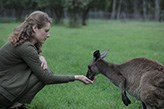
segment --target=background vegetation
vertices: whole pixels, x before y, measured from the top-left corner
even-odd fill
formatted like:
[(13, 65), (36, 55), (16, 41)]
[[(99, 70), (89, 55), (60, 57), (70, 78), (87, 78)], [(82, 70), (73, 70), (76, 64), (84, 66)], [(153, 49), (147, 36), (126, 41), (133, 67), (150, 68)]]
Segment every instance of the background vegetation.
[(69, 21), (69, 25), (72, 27), (77, 27), (81, 25), (86, 25), (87, 23), (87, 19), (90, 18), (95, 18), (112, 19), (116, 19), (129, 20), (127, 19), (144, 20), (163, 21), (164, 19), (164, 1), (162, 0), (20, 0), (0, 0), (0, 17), (2, 22), (7, 21), (7, 19), (12, 19), (18, 21), (19, 21), (32, 11), (35, 10), (41, 10), (45, 11), (51, 15), (55, 20), (55, 23), (60, 24), (64, 22), (63, 18), (64, 20), (66, 17)]
[[(88, 22), (88, 26), (84, 26), (80, 28), (69, 28), (66, 26), (61, 26), (53, 25), (51, 31), (51, 37), (47, 41), (43, 47), (43, 51), (42, 53), (46, 58), (48, 62), (49, 66), (54, 72), (56, 74), (70, 75), (79, 74), (86, 74), (87, 66), (92, 60), (92, 53), (98, 49), (102, 51), (109, 49), (109, 54), (105, 60), (112, 62), (117, 64), (122, 63), (130, 59), (138, 57), (145, 57), (159, 62), (164, 64), (164, 42), (164, 23), (154, 22), (141, 22), (135, 21), (125, 22), (119, 21), (97, 20), (91, 20)], [(130, 96), (132, 104), (127, 107), (122, 103), (119, 89), (115, 86), (103, 76), (99, 75), (93, 85), (85, 85), (79, 82), (67, 83), (69, 84), (51, 85), (47, 86), (37, 94), (37, 95), (30, 105), (28, 105), (28, 109), (140, 109), (140, 102)], [(19, 23), (0, 23), (0, 47), (7, 41), (8, 36), (15, 27), (19, 25)]]

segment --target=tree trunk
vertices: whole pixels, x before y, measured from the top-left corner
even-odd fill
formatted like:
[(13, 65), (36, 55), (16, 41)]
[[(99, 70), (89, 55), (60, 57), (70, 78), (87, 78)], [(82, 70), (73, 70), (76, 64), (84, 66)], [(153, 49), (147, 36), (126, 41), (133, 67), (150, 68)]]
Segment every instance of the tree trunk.
[(87, 3), (89, 4), (85, 6), (82, 10), (82, 25), (86, 25), (86, 20), (88, 19), (88, 15), (90, 10), (91, 9), (94, 2), (94, 0), (91, 0)]
[(113, 0), (112, 8), (112, 12), (111, 19), (114, 19), (116, 15), (116, 8), (117, 0)]
[(138, 0), (134, 0), (133, 5), (133, 18), (135, 19), (139, 19), (140, 18), (139, 9), (139, 4)]
[(121, 11), (122, 17), (122, 19), (125, 20), (127, 19), (128, 9), (128, 2), (129, 1), (125, 0), (123, 1), (122, 2), (122, 8), (121, 9), (122, 13)]
[(146, 19), (147, 19), (147, 7), (146, 2), (147, 1), (143, 0), (143, 18)]
[(22, 18), (22, 14), (23, 10), (18, 7), (16, 9), (15, 7), (16, 14), (15, 12), (16, 21), (21, 21), (22, 20), (21, 16)]
[(120, 17), (121, 10), (122, 0), (119, 0), (117, 12), (117, 19), (121, 18)]
[(155, 0), (155, 12), (154, 10), (155, 14), (155, 20), (158, 21), (160, 20), (160, 0)]
[(86, 25), (86, 20), (87, 20), (90, 7), (87, 7), (87, 8), (83, 10), (82, 15), (82, 25)]
[(63, 23), (64, 13), (64, 7), (63, 7), (59, 5), (58, 6), (56, 5), (57, 6), (53, 9), (52, 9), (55, 13), (55, 23), (58, 24), (62, 24)]

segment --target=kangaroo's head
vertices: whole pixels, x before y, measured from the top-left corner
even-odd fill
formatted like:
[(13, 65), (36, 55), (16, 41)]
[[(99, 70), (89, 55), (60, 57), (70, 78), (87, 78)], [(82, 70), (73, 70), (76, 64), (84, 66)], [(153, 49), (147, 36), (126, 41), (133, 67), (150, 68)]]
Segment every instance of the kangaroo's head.
[(93, 54), (93, 60), (91, 64), (87, 66), (89, 67), (88, 68), (86, 76), (87, 77), (91, 80), (94, 80), (95, 76), (99, 73), (99, 70), (97, 66), (96, 65), (97, 62), (102, 59), (105, 58), (108, 53), (108, 51), (106, 51), (101, 54), (100, 55), (100, 51), (98, 50), (96, 50)]

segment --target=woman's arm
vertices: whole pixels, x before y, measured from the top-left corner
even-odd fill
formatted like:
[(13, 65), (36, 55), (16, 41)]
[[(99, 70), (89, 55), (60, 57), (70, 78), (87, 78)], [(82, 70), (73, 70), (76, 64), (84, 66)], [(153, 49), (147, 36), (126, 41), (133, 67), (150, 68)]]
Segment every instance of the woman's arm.
[(48, 69), (43, 69), (41, 66), (41, 62), (39, 58), (38, 54), (34, 46), (29, 42), (27, 42), (19, 46), (18, 50), (19, 54), (24, 61), (30, 68), (36, 77), (38, 77), (38, 79), (41, 79), (39, 80), (46, 84), (50, 84), (63, 83), (72, 82), (70, 81), (78, 80), (83, 82), (87, 84), (92, 82), (90, 80), (83, 76), (56, 76)]
[[(84, 83), (85, 84), (89, 84), (94, 82), (90, 80), (85, 76), (83, 75), (76, 75), (74, 76), (75, 80), (78, 80)], [(40, 55), (39, 54), (39, 58), (41, 62), (41, 66), (44, 70), (48, 68), (48, 65), (46, 60), (44, 56)]]

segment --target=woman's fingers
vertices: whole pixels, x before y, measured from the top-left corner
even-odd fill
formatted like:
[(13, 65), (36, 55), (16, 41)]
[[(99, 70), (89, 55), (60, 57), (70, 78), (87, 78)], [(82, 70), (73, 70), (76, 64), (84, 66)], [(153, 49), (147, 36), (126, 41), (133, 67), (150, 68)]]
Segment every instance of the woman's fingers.
[(41, 62), (41, 66), (44, 70), (48, 68), (47, 62), (45, 58), (43, 57), (45, 56), (39, 56), (39, 58)]
[(75, 75), (75, 79), (80, 81), (84, 83), (85, 84), (89, 84), (93, 83), (93, 81), (89, 79), (85, 76), (83, 75)]

